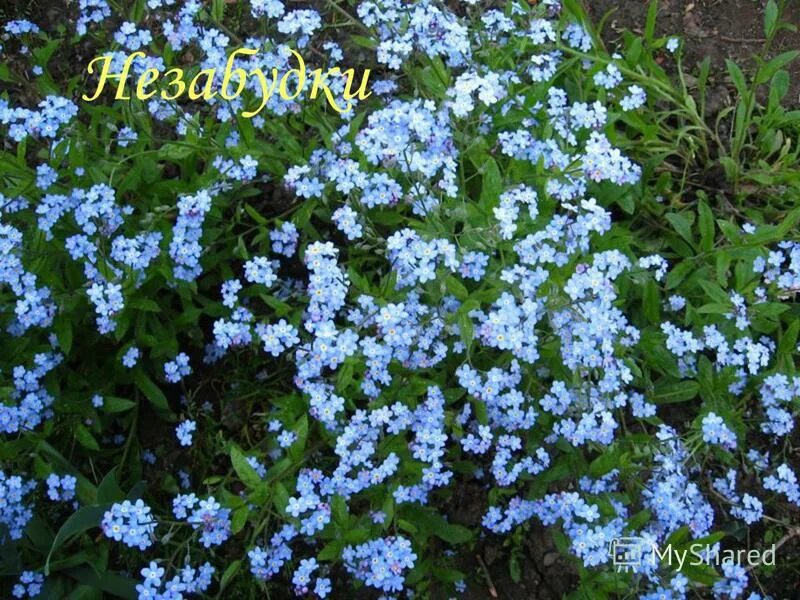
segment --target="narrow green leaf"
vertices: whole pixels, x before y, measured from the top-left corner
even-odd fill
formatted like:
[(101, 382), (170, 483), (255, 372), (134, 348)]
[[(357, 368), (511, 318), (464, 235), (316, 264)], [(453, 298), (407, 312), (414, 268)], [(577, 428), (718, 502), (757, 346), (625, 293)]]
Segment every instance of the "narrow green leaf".
[(462, 343), (468, 348), (469, 348), (474, 337), (474, 328), (471, 318), (465, 313), (459, 314), (458, 325)]
[(733, 61), (726, 58), (725, 63), (730, 77), (739, 94), (744, 97), (748, 94), (748, 88), (744, 74), (738, 65)]
[(700, 201), (698, 208), (698, 222), (701, 239), (701, 249), (706, 252), (712, 250), (714, 243), (714, 236), (715, 228), (713, 215), (709, 207), (704, 201)]
[(644, 284), (643, 297), (643, 307), (644, 313), (648, 320), (652, 322), (659, 322), (661, 315), (659, 286), (653, 280), (649, 280)]
[(135, 587), (138, 582), (132, 579), (113, 572), (99, 572), (93, 567), (87, 565), (63, 571), (65, 574), (74, 579), (91, 587), (92, 589), (105, 592), (114, 597), (121, 598), (128, 600), (135, 600), (139, 597)]
[(346, 544), (341, 539), (335, 539), (324, 546), (317, 556), (317, 559), (323, 562), (335, 561), (339, 558)]
[(691, 224), (684, 215), (676, 213), (670, 213), (666, 215), (666, 219), (671, 223), (673, 227), (688, 244), (693, 245), (693, 238), (691, 230)]
[(112, 396), (105, 396), (103, 400), (102, 410), (107, 413), (117, 413), (124, 412), (133, 408), (137, 405), (135, 402), (131, 400)]
[(694, 381), (682, 381), (680, 382), (673, 382), (657, 385), (654, 393), (652, 397), (652, 401), (657, 404), (664, 404), (684, 402), (692, 399), (696, 397), (699, 391), (700, 387), (698, 383)]
[(248, 463), (247, 458), (239, 448), (235, 446), (231, 446), (230, 455), (233, 467), (237, 475), (244, 484), (249, 488), (253, 489), (263, 484), (264, 482), (252, 466)]
[(494, 204), (502, 191), (503, 183), (499, 167), (494, 159), (489, 158), (483, 168), (482, 184), (480, 200), (484, 205), (487, 203)]
[(68, 314), (60, 314), (54, 321), (54, 328), (59, 345), (65, 355), (69, 355), (73, 341), (73, 333), (72, 322)]
[(105, 505), (96, 505), (83, 507), (71, 515), (64, 523), (55, 536), (46, 560), (44, 569), (45, 575), (49, 575), (49, 567), (52, 555), (72, 537), (82, 533), (92, 528), (99, 527), (104, 514), (111, 504)]
[(797, 345), (798, 335), (800, 332), (800, 320), (794, 320), (786, 329), (781, 337), (778, 349), (778, 355), (793, 353)]
[(688, 260), (680, 263), (671, 270), (667, 276), (665, 284), (667, 289), (673, 289), (680, 285), (683, 281), (695, 267), (692, 261)]
[(237, 559), (230, 564), (225, 570), (220, 580), (220, 592), (224, 591), (235, 577), (238, 573), (240, 571), (242, 562)]
[(90, 450), (97, 451), (100, 449), (96, 440), (90, 431), (82, 424), (78, 424), (74, 433), (76, 439), (81, 445)]
[(648, 8), (644, 32), (644, 38), (650, 43), (654, 38), (656, 27), (656, 23), (658, 11), (658, 0), (652, 0)]
[(769, 61), (758, 70), (756, 77), (756, 83), (761, 84), (768, 82), (781, 68), (797, 59), (800, 55), (800, 51), (796, 50), (791, 50), (780, 54)]
[(521, 568), (519, 560), (516, 554), (512, 554), (509, 561), (509, 574), (511, 578), (514, 583), (519, 583), (521, 580)]
[(166, 411), (170, 410), (166, 397), (157, 385), (142, 371), (138, 371), (134, 378), (135, 383), (138, 388), (151, 403), (157, 408)]
[(775, 32), (778, 24), (779, 10), (778, 6), (775, 0), (768, 0), (764, 14), (764, 29), (765, 37), (770, 38)]
[(717, 303), (722, 304), (730, 305), (731, 303), (729, 295), (715, 282), (708, 280), (700, 279), (699, 283), (709, 297)]
[(121, 501), (125, 498), (125, 494), (119, 486), (116, 477), (117, 468), (115, 467), (108, 472), (99, 485), (97, 491), (97, 503), (103, 505), (115, 502)]

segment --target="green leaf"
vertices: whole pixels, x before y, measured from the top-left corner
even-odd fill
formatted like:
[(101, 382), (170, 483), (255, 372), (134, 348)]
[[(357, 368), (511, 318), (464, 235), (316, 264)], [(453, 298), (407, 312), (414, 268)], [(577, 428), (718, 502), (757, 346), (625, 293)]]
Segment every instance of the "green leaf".
[(693, 545), (712, 546), (726, 537), (726, 532), (715, 532), (697, 539), (692, 540), (681, 545), (680, 547), (689, 549)]
[(69, 314), (60, 314), (54, 321), (54, 328), (59, 345), (65, 355), (69, 355), (73, 341), (73, 334), (72, 323)]
[(658, 9), (658, 0), (652, 0), (649, 6), (645, 24), (644, 37), (648, 42), (652, 42), (655, 34)]
[(631, 194), (627, 193), (623, 193), (616, 195), (615, 200), (620, 207), (624, 211), (629, 215), (633, 215), (635, 211), (636, 205), (635, 201)]
[(96, 505), (83, 507), (71, 515), (57, 533), (53, 541), (46, 560), (44, 570), (45, 575), (49, 575), (50, 571), (49, 566), (52, 555), (71, 538), (95, 527), (99, 527), (104, 514), (111, 504), (104, 505)]
[(745, 77), (742, 71), (736, 63), (729, 59), (726, 59), (725, 62), (729, 75), (734, 85), (741, 96), (744, 97), (748, 95), (748, 89)]
[(244, 208), (248, 215), (250, 215), (256, 223), (263, 225), (267, 224), (269, 222), (267, 218), (260, 214), (253, 206), (248, 203), (244, 203)]
[(342, 495), (334, 495), (330, 503), (331, 513), (333, 521), (343, 528), (345, 528), (349, 519), (349, 513), (347, 503)]
[(482, 184), (481, 191), (480, 200), (485, 206), (494, 204), (497, 200), (503, 190), (503, 179), (495, 159), (489, 158), (483, 166)]
[(107, 413), (117, 413), (124, 412), (133, 408), (137, 405), (135, 402), (131, 400), (113, 396), (105, 396), (103, 400), (102, 410)]
[(653, 403), (662, 404), (677, 403), (687, 401), (696, 397), (699, 391), (700, 387), (698, 383), (694, 381), (682, 381), (680, 382), (669, 382), (656, 386), (652, 399)]
[(509, 563), (509, 574), (511, 578), (515, 583), (519, 583), (521, 580), (521, 569), (519, 560), (517, 554), (513, 553), (510, 558)]
[(629, 65), (633, 66), (638, 65), (642, 53), (643, 43), (642, 38), (638, 37), (633, 37), (629, 47), (625, 54), (625, 58)]
[(317, 559), (324, 562), (334, 561), (338, 559), (345, 546), (344, 540), (336, 539), (324, 546), (317, 556)]
[(230, 564), (225, 570), (220, 580), (220, 592), (224, 591), (235, 577), (238, 573), (240, 571), (242, 562), (237, 559)]
[(166, 397), (157, 385), (142, 371), (137, 371), (134, 380), (137, 387), (152, 404), (155, 407), (164, 411), (170, 411)]
[(647, 280), (644, 285), (643, 294), (643, 307), (644, 313), (648, 320), (652, 322), (659, 322), (661, 317), (660, 310), (660, 294), (659, 287), (653, 280)]
[(794, 320), (786, 329), (781, 337), (778, 349), (778, 355), (794, 353), (800, 331), (800, 320)]
[(474, 326), (471, 319), (467, 313), (460, 313), (458, 320), (458, 324), (461, 340), (464, 346), (469, 349), (474, 337)]
[(717, 252), (715, 261), (717, 281), (720, 285), (727, 287), (728, 278), (728, 274), (732, 260), (732, 258), (727, 251), (722, 250)]
[(464, 526), (449, 523), (441, 516), (421, 506), (415, 505), (404, 505), (401, 512), (412, 522), (424, 531), (434, 535), (452, 544), (460, 544), (471, 540), (473, 537), (472, 531)]
[(709, 303), (702, 306), (697, 309), (698, 313), (703, 314), (716, 314), (723, 315), (731, 313), (731, 308), (730, 304), (714, 303)]
[(781, 68), (797, 59), (800, 55), (800, 51), (796, 50), (792, 50), (780, 54), (773, 58), (759, 69), (756, 76), (756, 83), (761, 84), (766, 83), (776, 75)]
[(752, 310), (755, 315), (770, 318), (776, 318), (790, 309), (789, 305), (778, 302), (766, 302), (764, 303), (759, 303), (753, 306)]
[(731, 305), (730, 297), (728, 295), (717, 283), (709, 280), (700, 279), (699, 283), (709, 297), (717, 303), (722, 304)]
[(250, 508), (246, 506), (241, 506), (233, 511), (233, 515), (231, 517), (231, 533), (235, 535), (241, 531), (247, 523), (247, 519), (250, 515)]
[(764, 29), (765, 37), (769, 38), (775, 33), (778, 24), (779, 12), (780, 12), (777, 3), (773, 0), (768, 0), (764, 14)]
[(342, 390), (346, 388), (353, 380), (354, 368), (354, 363), (350, 360), (346, 360), (342, 365), (338, 371), (336, 385), (337, 389)]
[(116, 472), (117, 468), (116, 467), (109, 471), (101, 482), (97, 489), (97, 503), (103, 505), (124, 500), (125, 494), (121, 488), (120, 488), (116, 478)]
[(288, 453), (293, 460), (299, 460), (302, 456), (305, 449), (309, 430), (309, 423), (307, 415), (303, 415), (296, 422), (293, 428), (294, 433), (296, 433), (297, 437), (296, 441), (290, 446)]
[(679, 571), (683, 574), (690, 580), (699, 583), (704, 586), (708, 587), (714, 584), (715, 581), (719, 579), (719, 576), (712, 566), (704, 563), (698, 564), (694, 564), (687, 560)]
[(734, 244), (740, 243), (741, 239), (741, 231), (736, 225), (722, 219), (717, 219), (717, 225), (724, 235), (726, 239)]
[(158, 303), (153, 300), (149, 298), (135, 298), (129, 301), (131, 307), (147, 312), (161, 312), (161, 308)]
[(671, 546), (678, 547), (682, 544), (689, 539), (689, 531), (688, 526), (682, 526), (670, 534), (664, 542), (664, 546)]
[(285, 486), (281, 483), (277, 483), (272, 486), (272, 495), (273, 503), (279, 515), (283, 516), (289, 501), (289, 493)]
[(78, 424), (74, 434), (76, 439), (81, 445), (90, 450), (97, 451), (100, 449), (98, 444), (92, 433), (88, 430), (86, 426), (82, 424)]
[(589, 474), (595, 478), (599, 478), (618, 466), (619, 460), (618, 452), (607, 449), (589, 464)]
[(170, 142), (165, 144), (159, 148), (158, 153), (159, 158), (164, 158), (177, 161), (187, 158), (196, 151), (190, 146), (174, 142)]
[(225, 0), (212, 0), (212, 18), (215, 22), (220, 23), (223, 21), (224, 16)]
[(713, 248), (714, 242), (714, 232), (715, 230), (713, 214), (707, 204), (701, 200), (698, 206), (699, 217), (698, 220), (701, 239), (701, 250), (708, 252)]
[(369, 49), (375, 49), (377, 46), (377, 42), (373, 39), (365, 36), (357, 35), (352, 35), (348, 38), (357, 45)]
[(695, 266), (692, 261), (686, 260), (675, 266), (669, 273), (666, 278), (665, 285), (668, 290), (673, 289), (680, 285), (683, 281), (695, 268)]
[(463, 301), (469, 296), (469, 292), (467, 289), (456, 277), (449, 275), (445, 280), (445, 286), (448, 292), (454, 295), (459, 300)]
[(673, 227), (685, 241), (691, 245), (693, 245), (693, 238), (691, 230), (691, 224), (684, 215), (676, 213), (669, 213), (664, 216), (671, 223)]
[(647, 510), (643, 510), (633, 515), (633, 516), (628, 519), (627, 524), (627, 529), (631, 531), (635, 531), (642, 527), (650, 521), (652, 514)]
[(236, 473), (240, 480), (249, 488), (253, 489), (264, 484), (264, 482), (252, 466), (248, 463), (247, 458), (237, 446), (233, 445), (230, 451), (231, 462)]
[(65, 574), (74, 579), (91, 587), (92, 589), (105, 592), (114, 597), (121, 598), (128, 600), (136, 600), (138, 597), (135, 587), (138, 582), (132, 579), (113, 572), (98, 572), (95, 567), (91, 567), (87, 565), (63, 571)]

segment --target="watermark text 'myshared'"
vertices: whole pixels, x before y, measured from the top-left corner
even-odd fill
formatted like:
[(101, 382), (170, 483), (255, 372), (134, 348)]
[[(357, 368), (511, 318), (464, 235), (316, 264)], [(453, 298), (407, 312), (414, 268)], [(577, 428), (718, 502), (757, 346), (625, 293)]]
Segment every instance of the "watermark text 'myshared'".
[(722, 550), (704, 543), (676, 546), (669, 544), (660, 547), (655, 543), (639, 537), (625, 537), (612, 540), (609, 550), (613, 564), (619, 568), (627, 568), (663, 564), (682, 569), (684, 565), (696, 566), (703, 565), (719, 565), (730, 562), (741, 565), (755, 566), (760, 565), (774, 566), (775, 562), (776, 545), (763, 550), (756, 549)]

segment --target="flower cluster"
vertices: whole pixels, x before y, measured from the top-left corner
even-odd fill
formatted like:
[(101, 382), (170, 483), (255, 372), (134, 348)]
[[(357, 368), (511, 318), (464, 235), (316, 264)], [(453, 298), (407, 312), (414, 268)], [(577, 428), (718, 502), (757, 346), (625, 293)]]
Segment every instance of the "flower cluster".
[(60, 477), (57, 474), (51, 473), (46, 480), (47, 488), (47, 494), (50, 500), (55, 501), (67, 501), (72, 500), (75, 496), (77, 479), (71, 475), (64, 475)]
[(133, 502), (126, 500), (121, 503), (114, 503), (109, 510), (105, 512), (101, 524), (102, 531), (108, 538), (121, 542), (130, 547), (144, 550), (153, 544), (154, 534), (157, 524), (151, 514), (151, 509), (140, 498)]
[(207, 548), (221, 544), (227, 540), (230, 535), (231, 524), (230, 519), (230, 510), (222, 507), (213, 496), (201, 501), (192, 495), (187, 497), (181, 497), (175, 509), (176, 516), (184, 515), (187, 521), (196, 530), (200, 531), (200, 542)]
[(41, 573), (30, 571), (23, 571), (17, 584), (15, 584), (12, 590), (12, 595), (16, 598), (22, 599), (27, 597), (32, 599), (40, 595), (44, 581), (44, 577)]
[(191, 367), (189, 363), (189, 357), (185, 353), (181, 352), (171, 361), (167, 361), (164, 365), (164, 375), (168, 382), (173, 383), (177, 383), (192, 373)]
[(12, 540), (17, 540), (21, 538), (24, 530), (33, 515), (33, 511), (26, 503), (26, 497), (36, 488), (36, 483), (31, 480), (26, 480), (17, 475), (8, 475), (0, 469), (0, 523), (7, 531)]
[(174, 273), (176, 278), (189, 281), (193, 280), (203, 272), (199, 262), (203, 250), (200, 242), (203, 232), (203, 225), (206, 215), (211, 208), (213, 196), (208, 190), (201, 190), (197, 194), (181, 198), (178, 202), (178, 208), (179, 214), (173, 230), (172, 237), (169, 248), (170, 256), (174, 262)]
[[(155, 95), (140, 102), (79, 105), (59, 94), (49, 61), (56, 38), (24, 18), (3, 23), (4, 43), (20, 50), (7, 74), (15, 83), (0, 104), (5, 195), (0, 195), (0, 324), (11, 340), (0, 357), (0, 451), (11, 466), (0, 472), (0, 529), (21, 567), (7, 587), (19, 599), (90, 580), (141, 598), (172, 600), (211, 592), (244, 596), (290, 590), (296, 597), (338, 597), (361, 587), (387, 598), (466, 590), (457, 550), (488, 536), (519, 558), (518, 531), (533, 522), (557, 532), (559, 550), (603, 598), (627, 589), (643, 598), (742, 597), (750, 584), (750, 571), (726, 562), (713, 582), (705, 569), (677, 573), (647, 562), (617, 573), (608, 549), (618, 538), (639, 538), (645, 546), (687, 541), (762, 523), (789, 523), (800, 502), (796, 460), (790, 450), (800, 399), (795, 296), (800, 289), (800, 242), (779, 240), (780, 230), (678, 198), (671, 168), (654, 170), (651, 139), (631, 141), (631, 131), (661, 132), (673, 120), (652, 117), (675, 98), (644, 72), (681, 47), (678, 38), (652, 39), (609, 57), (573, 2), (452, 3), (439, 0), (360, 0), (319, 11), (280, 0), (252, 0), (241, 10), (225, 2), (146, 0), (124, 14), (105, 0), (79, 0), (68, 35), (87, 36), (118, 73), (132, 50), (146, 54), (128, 65), (136, 78), (190, 60), (199, 66), (189, 97), (224, 73), (222, 90), (201, 102), (174, 102)], [(353, 45), (385, 71), (348, 113), (336, 113), (277, 94), (314, 76), (317, 61), (345, 64)], [(91, 537), (63, 533), (87, 525), (118, 544), (111, 561), (106, 548), (75, 552), (66, 576), (47, 583), (38, 571)], [(352, 93), (355, 82), (344, 77), (314, 84), (318, 94)], [(304, 73), (290, 68), (293, 48), (307, 49), (316, 62)], [(464, 519), (461, 497), (482, 509)], [(66, 529), (54, 521), (76, 510)], [(238, 46), (259, 49), (254, 55), (232, 53)], [(691, 126), (680, 134), (690, 139), (703, 128)], [(16, 83), (17, 64), (32, 66)]]
[(366, 585), (385, 592), (400, 592), (403, 588), (403, 572), (414, 567), (417, 556), (412, 550), (410, 541), (405, 538), (399, 536), (378, 539), (356, 546), (348, 546), (342, 554), (346, 569)]
[(151, 561), (148, 567), (143, 568), (140, 573), (143, 581), (135, 587), (140, 600), (178, 600), (184, 598), (184, 594), (201, 594), (207, 590), (211, 584), (215, 569), (208, 561), (196, 569), (187, 563), (175, 576), (168, 580), (165, 575), (165, 568), (161, 567), (155, 562)]

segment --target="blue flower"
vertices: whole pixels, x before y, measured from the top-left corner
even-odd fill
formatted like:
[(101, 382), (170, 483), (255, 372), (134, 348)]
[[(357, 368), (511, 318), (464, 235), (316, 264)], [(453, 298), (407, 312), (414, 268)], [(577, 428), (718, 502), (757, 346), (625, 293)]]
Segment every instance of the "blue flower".
[(680, 44), (680, 38), (672, 37), (667, 40), (666, 46), (667, 50), (671, 53), (675, 53), (678, 49)]
[(139, 348), (135, 346), (131, 346), (133, 347), (128, 348), (122, 358), (122, 364), (127, 368), (133, 368), (137, 363), (141, 355)]
[(26, 480), (19, 476), (13, 475), (7, 476), (5, 472), (0, 469), (0, 524), (6, 528), (12, 540), (21, 540), (25, 528), (33, 515), (31, 508), (25, 503), (27, 495), (35, 489), (36, 485), (33, 480)]
[(205, 548), (222, 544), (230, 535), (231, 522), (229, 509), (223, 508), (212, 496), (204, 500), (200, 500), (186, 520), (197, 530), (201, 531), (200, 540)]
[(245, 278), (248, 282), (263, 285), (270, 288), (276, 280), (277, 276), (274, 271), (272, 261), (265, 257), (255, 257), (245, 263)]
[(713, 412), (709, 412), (702, 420), (702, 426), (703, 440), (710, 444), (718, 444), (726, 448), (731, 450), (736, 447), (736, 436), (734, 432), (728, 428), (723, 419)]
[(47, 493), (48, 497), (53, 501), (67, 501), (72, 500), (75, 496), (77, 480), (73, 475), (66, 475), (59, 477), (56, 473), (51, 473), (46, 480), (48, 488)]
[(151, 509), (141, 499), (137, 499), (133, 504), (128, 499), (121, 503), (114, 503), (109, 510), (105, 512), (101, 523), (101, 527), (106, 537), (121, 542), (130, 547), (144, 550), (153, 544), (155, 530), (157, 525), (151, 514)]
[(176, 435), (179, 441), (182, 446), (191, 446), (193, 434), (196, 429), (196, 422), (192, 420), (186, 420), (179, 424), (176, 429)]
[(44, 581), (44, 577), (42, 573), (26, 570), (21, 573), (18, 583), (13, 586), (12, 595), (16, 598), (26, 598), (24, 597), (34, 598), (38, 596), (41, 592)]
[(375, 539), (357, 546), (347, 546), (341, 554), (347, 570), (366, 585), (384, 592), (393, 593), (404, 591), (404, 571), (413, 569), (417, 556), (412, 550), (410, 541), (400, 536), (392, 537)]
[(167, 381), (171, 383), (177, 383), (187, 376), (191, 374), (192, 370), (189, 364), (189, 356), (182, 352), (177, 355), (173, 361), (169, 361), (164, 364), (164, 371)]

